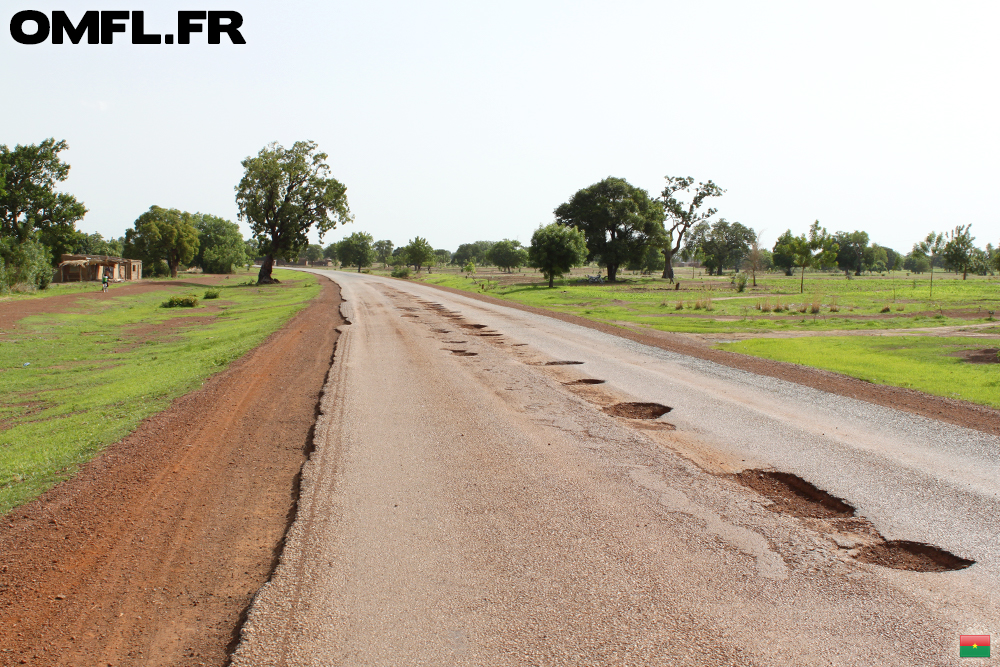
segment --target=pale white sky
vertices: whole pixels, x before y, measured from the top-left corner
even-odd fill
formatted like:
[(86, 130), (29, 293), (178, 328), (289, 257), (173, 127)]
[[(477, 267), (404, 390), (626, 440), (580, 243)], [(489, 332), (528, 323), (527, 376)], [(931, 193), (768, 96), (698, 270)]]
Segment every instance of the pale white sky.
[(665, 174), (711, 179), (729, 191), (717, 203), (719, 215), (764, 231), (767, 246), (787, 227), (800, 234), (816, 218), (831, 231), (865, 229), (874, 241), (904, 252), (929, 232), (971, 222), (978, 246), (1000, 242), (1000, 218), (995, 201), (1000, 175), (999, 3), (989, 2), (560, 1), (448, 2), (281, 2), (103, 1), (99, 9), (145, 10), (147, 32), (174, 32), (177, 9), (222, 9), (242, 12), (247, 46), (207, 45), (202, 33), (189, 45), (132, 45), (127, 34), (117, 34), (115, 45), (18, 45), (5, 29), (16, 10), (63, 8), (75, 21), (95, 3), (5, 0), (0, 41), (0, 144), (35, 143), (50, 136), (68, 140), (71, 177), (63, 186), (91, 209), (79, 228), (117, 237), (151, 204), (236, 218), (234, 188), (242, 174), (241, 160), (271, 141), (315, 140), (327, 154), (334, 175), (346, 184), (356, 222), (325, 236), (325, 244), (358, 229), (400, 244), (419, 234), (441, 249), (481, 239), (519, 238), (522, 242), (578, 189), (613, 174), (658, 195)]

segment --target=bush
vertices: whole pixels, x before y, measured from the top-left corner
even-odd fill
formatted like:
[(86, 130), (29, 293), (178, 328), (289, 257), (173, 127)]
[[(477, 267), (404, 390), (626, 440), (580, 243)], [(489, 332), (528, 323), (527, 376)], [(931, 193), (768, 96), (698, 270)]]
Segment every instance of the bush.
[(45, 289), (53, 278), (53, 269), (51, 263), (51, 251), (39, 241), (33, 238), (24, 243), (18, 243), (14, 238), (1, 238), (0, 243), (0, 292), (11, 290), (22, 290)]
[(174, 307), (196, 307), (199, 299), (195, 296), (174, 296), (163, 303), (163, 307), (169, 308)]
[(737, 292), (744, 292), (749, 278), (747, 274), (743, 272), (739, 272), (734, 278), (734, 282)]
[(410, 278), (410, 270), (408, 266), (400, 266), (391, 271), (391, 276), (397, 278)]
[(215, 299), (219, 298), (221, 293), (221, 289), (207, 289), (202, 297), (206, 300)]

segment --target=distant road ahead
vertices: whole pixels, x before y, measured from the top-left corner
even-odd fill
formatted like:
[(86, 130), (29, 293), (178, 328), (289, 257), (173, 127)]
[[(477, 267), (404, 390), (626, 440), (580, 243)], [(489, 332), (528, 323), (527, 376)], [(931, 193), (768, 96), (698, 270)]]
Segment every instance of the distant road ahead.
[[(659, 350), (578, 326), (414, 284), (346, 272), (319, 272), (341, 284), (349, 325), (343, 329), (316, 433), (316, 450), (305, 469), (299, 511), (274, 578), (257, 596), (234, 661), (235, 665), (958, 665), (958, 634), (1000, 634), (1000, 438)], [(812, 519), (769, 510), (770, 500), (738, 484), (730, 474), (747, 468), (773, 469), (796, 475), (857, 507), (859, 519)], [(935, 545), (977, 563), (964, 570), (930, 573), (902, 571), (856, 561), (856, 548), (872, 538), (864, 532)], [(673, 409), (656, 420), (623, 419), (602, 410), (621, 402), (653, 402)], [(565, 385), (579, 379), (606, 380), (603, 384)]]

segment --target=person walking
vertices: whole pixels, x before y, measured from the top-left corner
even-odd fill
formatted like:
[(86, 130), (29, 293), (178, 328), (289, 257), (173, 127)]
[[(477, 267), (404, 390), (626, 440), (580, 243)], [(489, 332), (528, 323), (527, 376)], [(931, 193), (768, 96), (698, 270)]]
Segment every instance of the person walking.
[(105, 270), (102, 277), (102, 292), (107, 293), (109, 284), (109, 277), (107, 272)]

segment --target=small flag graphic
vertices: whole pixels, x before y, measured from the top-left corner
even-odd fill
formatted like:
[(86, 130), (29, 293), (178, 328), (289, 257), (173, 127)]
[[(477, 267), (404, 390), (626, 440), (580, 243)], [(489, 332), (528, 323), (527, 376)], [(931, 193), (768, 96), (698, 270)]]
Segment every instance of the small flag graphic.
[(960, 635), (960, 657), (979, 657), (990, 658), (990, 635)]

